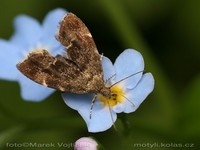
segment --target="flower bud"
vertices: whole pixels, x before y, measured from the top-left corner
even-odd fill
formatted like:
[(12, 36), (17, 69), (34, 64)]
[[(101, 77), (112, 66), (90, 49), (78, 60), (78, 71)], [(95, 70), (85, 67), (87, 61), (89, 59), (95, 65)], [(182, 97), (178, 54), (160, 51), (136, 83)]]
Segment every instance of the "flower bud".
[(74, 149), (75, 150), (97, 150), (98, 145), (96, 141), (93, 139), (89, 137), (83, 137), (79, 139), (75, 142)]

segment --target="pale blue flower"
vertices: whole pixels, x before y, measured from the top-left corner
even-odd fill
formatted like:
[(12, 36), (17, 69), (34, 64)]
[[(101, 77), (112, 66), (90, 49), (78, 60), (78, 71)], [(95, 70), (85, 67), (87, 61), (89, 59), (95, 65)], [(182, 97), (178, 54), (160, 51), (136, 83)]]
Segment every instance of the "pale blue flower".
[(49, 12), (45, 18), (42, 24), (41, 24), (36, 20), (28, 16), (24, 15), (20, 15), (15, 18), (14, 22), (14, 26), (15, 32), (9, 41), (4, 40), (0, 38), (0, 79), (19, 82), (21, 90), (21, 95), (23, 99), (33, 101), (40, 101), (44, 99), (54, 92), (54, 90), (43, 86), (36, 83), (30, 80), (17, 70), (16, 64), (25, 59), (28, 53), (33, 50), (40, 49), (45, 49), (51, 52), (52, 55), (56, 55), (64, 49), (62, 45), (56, 40), (55, 35), (60, 21), (64, 15), (65, 15), (66, 11), (62, 9), (56, 9)]
[[(106, 82), (107, 86), (109, 87), (114, 84), (118, 81), (122, 80), (122, 81), (111, 87), (111, 91), (117, 95), (108, 99), (100, 95), (98, 95), (93, 107), (91, 119), (90, 116), (91, 101), (95, 94), (81, 94), (83, 95), (63, 93), (63, 97), (66, 104), (73, 109), (77, 110), (86, 122), (89, 132), (99, 132), (104, 131), (110, 128), (117, 119), (117, 113), (129, 113), (134, 112), (145, 99), (152, 91), (154, 87), (154, 79), (151, 73), (147, 73), (143, 74), (144, 73), (140, 72), (144, 70), (144, 61), (142, 55), (138, 52), (132, 49), (128, 49), (123, 52), (116, 60), (114, 64), (107, 58), (103, 57), (102, 63), (104, 74), (104, 80), (110, 82)], [(130, 75), (134, 75), (126, 79), (124, 79)]]

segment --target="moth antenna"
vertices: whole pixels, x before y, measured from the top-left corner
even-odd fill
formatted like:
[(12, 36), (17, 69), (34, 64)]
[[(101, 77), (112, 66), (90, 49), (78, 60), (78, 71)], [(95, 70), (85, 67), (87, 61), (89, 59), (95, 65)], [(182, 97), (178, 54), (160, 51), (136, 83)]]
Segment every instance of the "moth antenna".
[(114, 77), (116, 76), (116, 73), (114, 74), (107, 79), (106, 79), (105, 83), (106, 83)]
[(116, 82), (110, 86), (110, 88), (119, 83), (122, 81), (123, 81), (139, 73), (143, 72), (143, 70), (138, 72), (137, 72), (126, 77)]
[(111, 108), (109, 101), (107, 101), (109, 110), (113, 124), (114, 129), (117, 131), (117, 129), (115, 125), (112, 113)]
[(125, 96), (121, 94), (117, 93), (113, 93), (111, 94), (116, 94), (121, 96), (125, 98), (129, 103), (132, 103), (130, 104), (134, 107), (135, 106), (133, 102), (132, 102)]
[(92, 112), (95, 101), (97, 97), (97, 94), (95, 94), (92, 100), (90, 111), (90, 116), (89, 116), (91, 120), (92, 114)]
[(100, 56), (100, 60), (102, 61), (104, 54), (103, 56), (103, 52)]

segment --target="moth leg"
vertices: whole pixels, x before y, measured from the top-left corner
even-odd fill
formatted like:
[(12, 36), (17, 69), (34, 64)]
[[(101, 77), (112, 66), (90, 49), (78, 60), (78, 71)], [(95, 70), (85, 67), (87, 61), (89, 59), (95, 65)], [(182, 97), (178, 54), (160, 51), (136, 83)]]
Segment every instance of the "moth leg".
[(95, 94), (92, 100), (90, 111), (90, 120), (92, 116), (92, 111), (95, 101), (97, 97), (97, 94)]
[(109, 101), (107, 101), (109, 110), (111, 117), (111, 118), (113, 125), (114, 128), (117, 132), (117, 129), (115, 125), (112, 113), (111, 107)]

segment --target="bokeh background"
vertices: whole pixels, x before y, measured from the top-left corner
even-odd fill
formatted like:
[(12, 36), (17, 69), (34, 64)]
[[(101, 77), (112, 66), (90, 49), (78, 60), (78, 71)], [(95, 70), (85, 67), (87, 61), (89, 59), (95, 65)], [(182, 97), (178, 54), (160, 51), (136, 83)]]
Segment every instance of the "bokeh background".
[[(27, 14), (41, 21), (50, 10), (60, 7), (72, 12), (84, 21), (90, 30), (96, 42), (99, 52), (110, 58), (113, 62), (120, 53), (127, 48), (133, 48), (141, 52), (144, 57), (147, 72), (152, 72), (155, 78), (156, 84), (153, 92), (139, 108), (136, 112), (129, 114), (120, 114), (116, 124), (118, 130), (117, 132), (112, 128), (105, 132), (93, 134), (88, 132), (85, 123), (78, 113), (65, 105), (60, 95), (60, 91), (55, 93), (45, 100), (37, 103), (24, 101), (20, 96), (20, 91), (19, 86), (16, 82), (12, 82), (0, 80), (0, 149), (26, 149), (23, 147), (9, 147), (7, 143), (21, 143), (25, 142), (50, 143), (66, 143), (60, 149), (73, 149), (73, 143), (79, 138), (83, 136), (92, 136), (102, 144), (105, 149), (139, 149), (150, 149), (148, 144), (154, 144), (153, 149), (177, 149), (178, 146), (182, 149), (199, 149), (200, 129), (200, 23), (200, 0), (194, 0), (124, 0), (56, 0), (52, 1), (48, 0), (7, 0), (5, 1), (0, 1), (0, 37), (4, 39), (9, 39), (13, 33), (13, 19), (20, 14)], [(59, 149), (56, 147), (50, 147), (47, 149)], [(0, 50), (1, 53), (7, 51), (5, 50)]]

